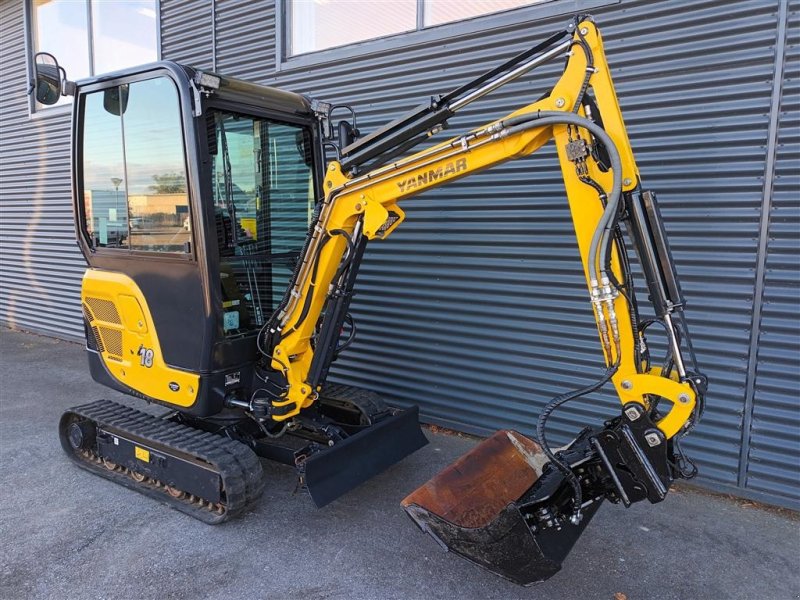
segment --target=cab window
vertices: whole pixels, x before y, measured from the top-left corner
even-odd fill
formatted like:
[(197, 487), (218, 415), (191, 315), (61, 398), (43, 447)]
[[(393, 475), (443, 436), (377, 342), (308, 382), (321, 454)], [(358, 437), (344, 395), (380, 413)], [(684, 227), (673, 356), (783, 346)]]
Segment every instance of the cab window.
[(223, 328), (226, 335), (246, 334), (259, 328), (269, 317), (284, 294), (306, 238), (315, 197), (312, 163), (312, 138), (308, 127), (218, 110), (209, 112), (209, 142), (212, 159), (211, 183), (218, 243), (222, 300)]
[(162, 76), (85, 94), (82, 99), (81, 197), (86, 236), (94, 248), (118, 248), (136, 251), (183, 253), (190, 252), (191, 227), (189, 217), (189, 203), (180, 110), (177, 89), (172, 81)]

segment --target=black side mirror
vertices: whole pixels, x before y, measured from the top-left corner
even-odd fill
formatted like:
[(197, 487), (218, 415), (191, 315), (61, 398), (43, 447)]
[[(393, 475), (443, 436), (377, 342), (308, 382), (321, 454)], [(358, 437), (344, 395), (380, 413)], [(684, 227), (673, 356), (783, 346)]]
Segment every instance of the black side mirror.
[(333, 140), (333, 120), (332, 115), (336, 110), (343, 109), (349, 112), (351, 116), (351, 122), (340, 120), (336, 128), (338, 136), (336, 144), (341, 152), (356, 140), (361, 134), (357, 127), (355, 110), (350, 105), (331, 105), (327, 117), (328, 125), (329, 129), (327, 138)]
[(116, 87), (105, 90), (103, 100), (104, 109), (111, 114), (118, 116), (123, 115), (127, 107), (129, 92), (129, 84), (123, 84)]
[(35, 94), (36, 101), (44, 105), (54, 105), (62, 95), (75, 95), (75, 83), (67, 80), (66, 73), (53, 55), (45, 52), (38, 52), (34, 58), (34, 72), (35, 78), (30, 91)]
[(61, 70), (54, 56), (48, 53), (40, 52), (35, 55), (35, 64), (34, 68), (35, 74), (34, 91), (37, 102), (46, 105), (54, 105), (59, 99), (62, 92), (62, 87)]
[(302, 129), (296, 133), (296, 147), (306, 166), (311, 167), (313, 164), (313, 155), (310, 135), (307, 129)]

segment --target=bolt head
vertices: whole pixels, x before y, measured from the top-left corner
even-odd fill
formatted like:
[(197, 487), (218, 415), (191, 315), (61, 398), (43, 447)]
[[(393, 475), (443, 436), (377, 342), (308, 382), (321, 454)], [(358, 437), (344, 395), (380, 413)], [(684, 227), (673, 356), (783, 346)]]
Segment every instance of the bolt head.
[(623, 180), (623, 184), (627, 186), (632, 184), (632, 180), (630, 178), (626, 178)]
[(330, 163), (329, 168), (330, 171), (334, 171), (335, 169), (335, 165)]
[(689, 403), (691, 399), (689, 395), (687, 394), (680, 394), (678, 398), (679, 402), (682, 403)]
[(358, 202), (355, 206), (355, 210), (357, 211), (361, 211), (362, 207), (363, 206), (359, 203)]
[(660, 436), (655, 433), (649, 433), (645, 435), (645, 439), (650, 447), (658, 446), (661, 442)]
[(629, 390), (633, 388), (633, 385), (631, 381), (627, 380), (623, 380), (621, 384), (621, 387), (626, 390)]
[(580, 29), (580, 33), (583, 35), (587, 35), (588, 33), (588, 28), (584, 27)]
[(564, 107), (566, 103), (564, 99), (565, 98), (558, 98), (555, 103), (556, 107), (560, 108)]
[(642, 415), (640, 410), (637, 406), (633, 406), (625, 409), (625, 413), (629, 420), (634, 421), (638, 419)]

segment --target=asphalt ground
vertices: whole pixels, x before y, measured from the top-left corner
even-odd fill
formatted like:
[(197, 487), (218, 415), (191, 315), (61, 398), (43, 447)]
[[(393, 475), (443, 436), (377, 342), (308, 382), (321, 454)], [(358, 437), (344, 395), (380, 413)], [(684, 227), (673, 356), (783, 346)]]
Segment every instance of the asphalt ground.
[(64, 455), (57, 438), (57, 421), (65, 407), (105, 397), (141, 408), (145, 403), (114, 394), (91, 381), (81, 345), (2, 329), (0, 333), (0, 543), (0, 598), (154, 598), (261, 598), (287, 600), (382, 599), (654, 599), (735, 598), (769, 600), (800, 598), (800, 533), (798, 515), (685, 488), (675, 489), (661, 505), (603, 506), (557, 575), (541, 585), (522, 589), (445, 552), (415, 528), (398, 505), (402, 498), (475, 443), (473, 439), (427, 431), (431, 444), (323, 509), (316, 509), (308, 497), (295, 491), (295, 476), (291, 468), (264, 462), (267, 490), (254, 511), (220, 526), (204, 525), (153, 500), (76, 468)]

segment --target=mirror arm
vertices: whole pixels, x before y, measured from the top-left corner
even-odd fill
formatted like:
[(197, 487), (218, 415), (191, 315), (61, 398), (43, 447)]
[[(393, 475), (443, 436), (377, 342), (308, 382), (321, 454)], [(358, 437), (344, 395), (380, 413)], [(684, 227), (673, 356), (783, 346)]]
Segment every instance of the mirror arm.
[(67, 79), (66, 71), (63, 67), (59, 66), (58, 67), (61, 77), (61, 96), (75, 96), (77, 88), (76, 83)]

